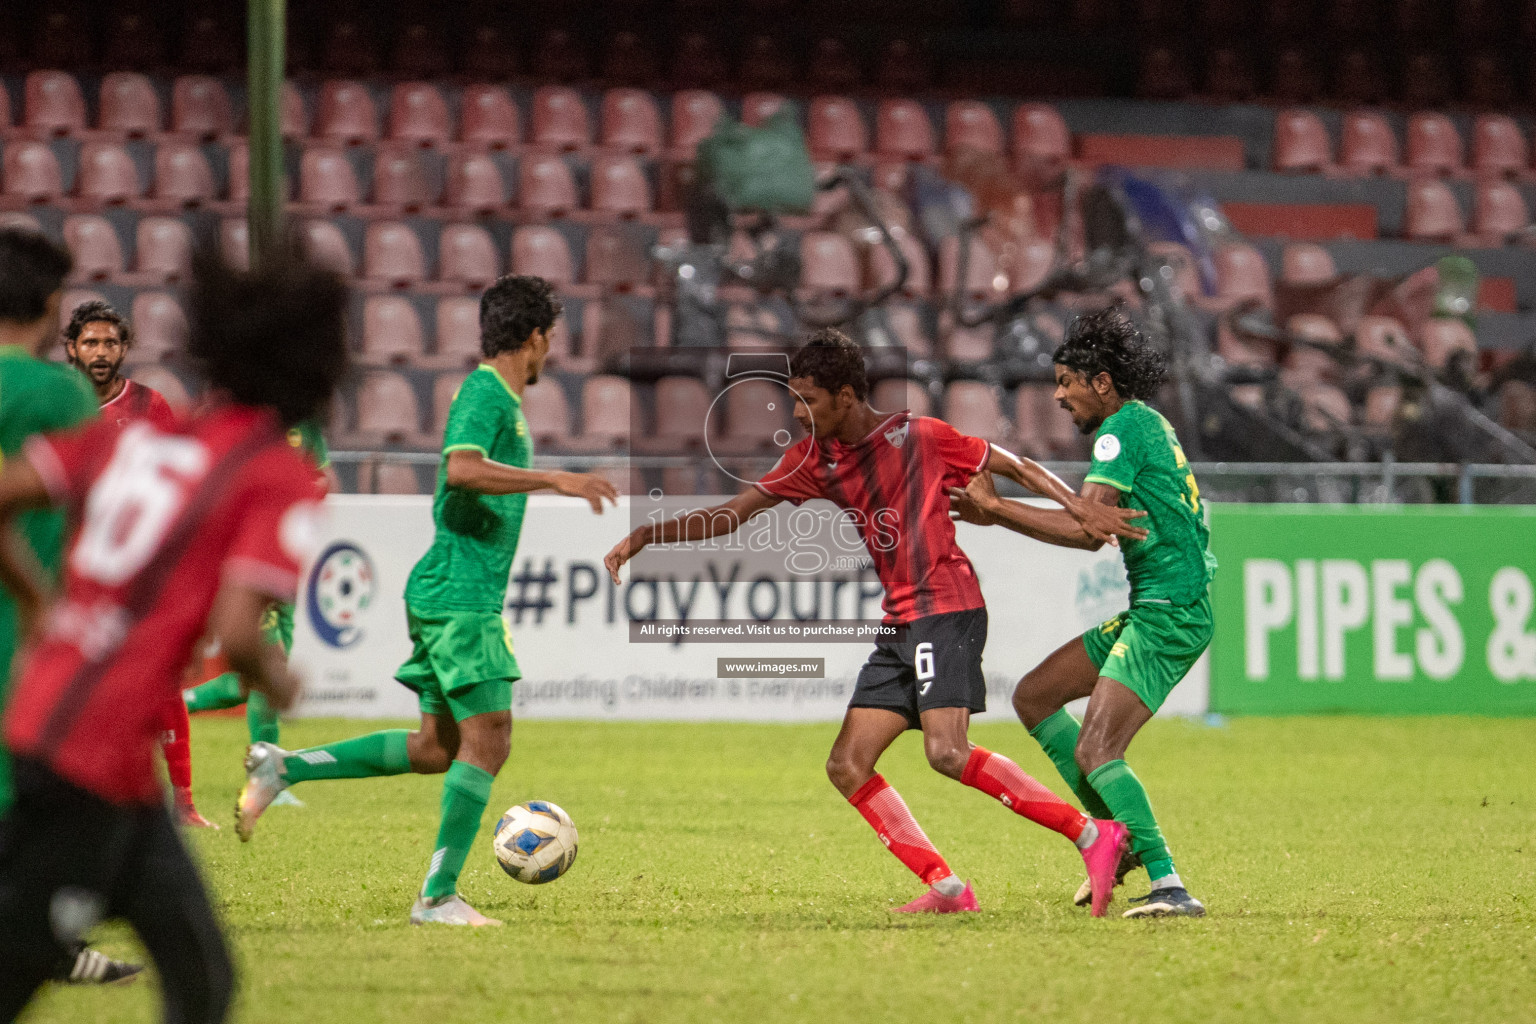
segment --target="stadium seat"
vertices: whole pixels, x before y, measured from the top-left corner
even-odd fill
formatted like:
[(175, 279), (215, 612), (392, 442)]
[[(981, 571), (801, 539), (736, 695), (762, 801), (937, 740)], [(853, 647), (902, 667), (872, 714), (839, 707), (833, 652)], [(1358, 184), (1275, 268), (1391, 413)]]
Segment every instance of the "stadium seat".
[(1143, 49), (1140, 56), (1137, 83), (1137, 95), (1144, 98), (1173, 100), (1184, 99), (1194, 90), (1187, 57), (1175, 46), (1164, 43), (1155, 43)]
[(41, 223), (36, 217), (30, 214), (14, 210), (8, 211), (0, 210), (0, 229), (28, 231), (36, 233), (45, 233)]
[(359, 77), (371, 75), (378, 70), (379, 62), (377, 48), (368, 25), (344, 16), (336, 20), (327, 22), (328, 29), (323, 46), (322, 64), (325, 70), (342, 75)]
[(1407, 185), (1407, 195), (1404, 222), (1404, 237), (1416, 241), (1439, 241), (1448, 242), (1460, 235), (1464, 228), (1462, 211), (1453, 193), (1445, 183), (1437, 179), (1411, 180)]
[(326, 219), (316, 219), (303, 222), (297, 230), (307, 256), (316, 264), (346, 278), (354, 277), (356, 266), (351, 247), (342, 231), (333, 221)]
[(1307, 49), (1289, 46), (1281, 49), (1275, 58), (1270, 91), (1277, 100), (1283, 103), (1308, 103), (1316, 101), (1325, 88), (1315, 59)]
[(927, 91), (933, 83), (933, 62), (925, 51), (907, 39), (895, 38), (887, 42), (879, 58), (876, 73), (876, 81), (882, 90), (892, 93), (919, 93)]
[(445, 282), (460, 283), (467, 288), (478, 291), (487, 287), (501, 275), (496, 245), (490, 234), (485, 228), (476, 225), (450, 224), (443, 227), (439, 236), (439, 279)]
[(243, 218), (230, 218), (220, 222), (219, 239), (219, 252), (222, 259), (232, 267), (242, 270), (249, 269), (249, 231), (247, 221)]
[(199, 12), (193, 12), (187, 20), (186, 30), (180, 36), (180, 62), (190, 70), (212, 74), (231, 71), (239, 66), (241, 58), (238, 34), (226, 18), (217, 16), (215, 12), (205, 9)]
[(412, 495), (421, 493), (417, 467), (411, 464), (393, 461), (383, 458), (369, 458), (358, 466), (358, 486), (357, 493), (385, 495)]
[(1417, 360), (1417, 354), (1410, 342), (1407, 333), (1400, 322), (1394, 318), (1374, 315), (1360, 317), (1354, 332), (1355, 356), (1389, 365), (1411, 365)]
[(123, 147), (112, 143), (92, 142), (82, 146), (76, 193), (82, 200), (112, 205), (139, 198), (143, 193), (143, 187), (135, 161)]
[(886, 304), (885, 318), (894, 343), (904, 350), (909, 358), (926, 358), (933, 355), (934, 345), (925, 324), (921, 306), (904, 304)]
[(471, 85), (465, 87), (461, 95), (460, 136), (464, 142), (494, 149), (502, 149), (519, 144), (522, 137), (520, 116), (516, 105), (508, 92), (499, 86), (485, 85)]
[(300, 160), (299, 179), (299, 202), (332, 213), (341, 212), (360, 203), (361, 195), (356, 173), (352, 163), (340, 149), (322, 146), (305, 149)]
[(1438, 373), (1445, 370), (1454, 356), (1464, 352), (1476, 359), (1477, 345), (1473, 332), (1462, 319), (1451, 317), (1432, 317), (1425, 324), (1421, 332), (1420, 347), (1426, 367)]
[(1389, 429), (1395, 421), (1403, 399), (1402, 387), (1394, 385), (1385, 385), (1370, 388), (1367, 392), (1364, 405), (1360, 412), (1359, 421), (1361, 426), (1381, 431)]
[(1273, 166), (1276, 171), (1314, 173), (1328, 169), (1332, 163), (1331, 147), (1327, 130), (1320, 117), (1311, 111), (1292, 108), (1276, 113), (1273, 146)]
[(800, 242), (801, 276), (801, 289), (814, 294), (844, 297), (855, 295), (862, 290), (858, 263), (851, 243), (841, 234), (825, 231), (810, 231), (803, 235)]
[(13, 115), (11, 99), (9, 91), (3, 82), (0, 82), (0, 132), (3, 132), (11, 127), (13, 123)]
[(961, 433), (981, 437), (989, 441), (1006, 442), (1011, 440), (1012, 426), (1001, 410), (998, 392), (994, 386), (977, 381), (960, 380), (951, 382), (945, 389), (943, 404), (943, 418)]
[(643, 170), (633, 157), (603, 155), (596, 158), (591, 165), (590, 197), (592, 210), (622, 218), (631, 219), (650, 212), (653, 205), (651, 186)]
[(1411, 108), (1441, 107), (1450, 101), (1452, 91), (1450, 70), (1445, 55), (1432, 51), (1422, 51), (1409, 54), (1404, 64), (1397, 98)]
[(541, 80), (572, 81), (587, 78), (589, 73), (588, 59), (584, 47), (587, 37), (585, 33), (579, 35), (560, 26), (546, 31), (535, 41), (532, 67), (534, 78)]
[(23, 126), (46, 135), (61, 136), (81, 133), (86, 127), (86, 111), (84, 99), (77, 80), (69, 72), (54, 70), (32, 71), (25, 79)]
[[(998, 297), (999, 293), (1006, 290), (1006, 282), (1000, 287), (995, 254), (980, 237), (972, 236), (963, 291), (972, 298)], [(953, 294), (957, 286), (959, 269), (959, 239), (951, 235), (940, 243), (938, 258), (938, 290), (945, 295)]]
[(183, 413), (191, 406), (191, 400), (186, 387), (173, 371), (167, 368), (157, 365), (141, 363), (130, 368), (128, 376), (139, 384), (159, 392), (174, 412)]
[(521, 209), (537, 215), (560, 217), (578, 208), (579, 204), (575, 180), (571, 170), (562, 157), (546, 154), (528, 154), (519, 160), (517, 205)]
[(522, 410), (528, 422), (535, 448), (564, 448), (569, 444), (572, 435), (570, 407), (565, 393), (558, 380), (546, 378), (525, 388), (522, 398)]
[(506, 184), (500, 168), (494, 159), (485, 153), (465, 152), (453, 154), (447, 165), (444, 204), (451, 209), (467, 211), (476, 214), (484, 214), (499, 210), (507, 204)]
[(445, 297), (438, 300), (435, 316), (435, 336), (434, 359), (441, 364), (472, 365), (480, 358), (479, 299), (469, 297)]
[(457, 394), (468, 375), (464, 369), (439, 373), (433, 380), (432, 399), (432, 433), (434, 437), (441, 438), (446, 427), (453, 399)]
[(853, 89), (859, 85), (863, 77), (858, 62), (844, 41), (833, 37), (822, 37), (815, 42), (807, 71), (807, 83), (812, 89), (838, 91)]
[(128, 9), (114, 12), (108, 22), (103, 59), (105, 66), (118, 68), (159, 66), (164, 61), (165, 47), (158, 20), (151, 17), (146, 11)]
[(1332, 256), (1324, 247), (1312, 243), (1288, 243), (1282, 251), (1281, 281), (1291, 285), (1315, 285), (1331, 282), (1338, 276)]
[(863, 155), (868, 150), (868, 132), (858, 107), (851, 99), (839, 96), (815, 96), (809, 103), (807, 141), (813, 160), (846, 161)]
[(651, 276), (651, 261), (644, 238), (621, 226), (599, 226), (592, 229), (587, 235), (584, 278), (588, 283), (622, 291), (628, 291), (648, 284)]
[(137, 294), (131, 303), (130, 318), (134, 331), (134, 359), (140, 362), (161, 362), (169, 353), (184, 351), (188, 332), (188, 321), (180, 305), (171, 294), (155, 291), (144, 291)]
[(376, 150), (373, 169), (372, 203), (385, 208), (393, 214), (400, 212), (413, 213), (436, 203), (437, 198), (427, 171), (417, 151), (396, 146), (383, 146)]
[(32, 203), (40, 203), (56, 200), (63, 195), (62, 172), (57, 158), (48, 143), (12, 140), (3, 149), (3, 192), (6, 197)]
[(345, 80), (327, 80), (322, 83), (319, 92), (313, 136), (327, 141), (354, 144), (375, 141), (379, 135), (378, 116), (373, 98), (366, 85), (360, 82)]
[(671, 121), (670, 150), (678, 156), (691, 159), (700, 141), (709, 136), (724, 113), (724, 106), (717, 95), (703, 90), (683, 90), (673, 94), (671, 106)]
[(366, 439), (384, 443), (414, 444), (422, 441), (418, 399), (409, 381), (396, 371), (375, 370), (367, 373), (358, 386), (356, 395), (357, 431)]
[(574, 151), (591, 145), (592, 137), (586, 105), (580, 94), (572, 88), (561, 86), (543, 86), (535, 91), (532, 102), (530, 137), (532, 144), (562, 151)]
[[(1291, 344), (1280, 374), (1281, 383), (1298, 392), (1320, 384), (1330, 383), (1337, 374), (1338, 363), (1328, 349), (1337, 349), (1343, 342), (1341, 333), (1336, 325), (1327, 317), (1316, 314), (1298, 314), (1289, 318), (1284, 327), (1289, 335), (1309, 341), (1314, 345)], [(1347, 412), (1340, 418), (1344, 423), (1349, 421), (1347, 397), (1344, 404)]]
[(566, 238), (558, 229), (539, 225), (525, 225), (514, 229), (511, 242), (511, 273), (541, 277), (561, 288), (575, 283), (574, 261)]
[(103, 77), (100, 87), (99, 98), (98, 130), (118, 137), (139, 138), (160, 133), (163, 123), (160, 100), (148, 78), (140, 74), (129, 72), (112, 72)]
[(1339, 166), (1346, 171), (1360, 176), (1387, 172), (1397, 167), (1399, 160), (1398, 146), (1395, 134), (1383, 115), (1373, 111), (1357, 110), (1346, 113), (1342, 118)]
[(65, 291), (61, 300), (59, 311), (60, 340), (46, 356), (56, 361), (62, 361), (65, 357), (62, 341), (62, 331), (67, 325), (74, 309), (87, 302), (96, 301), (107, 301), (105, 295), (95, 290), (70, 288)]
[(1526, 141), (1517, 123), (1508, 115), (1484, 114), (1477, 117), (1473, 130), (1473, 169), (1481, 174), (1519, 175), (1525, 172), (1528, 161)]
[(219, 78), (197, 75), (184, 75), (176, 78), (172, 86), (170, 130), (174, 133), (191, 136), (201, 140), (207, 140), (231, 134), (236, 127), (232, 103), (223, 83)]
[(573, 446), (585, 450), (601, 451), (627, 448), (631, 433), (632, 398), (630, 381), (622, 377), (604, 374), (595, 374), (586, 378), (582, 385), (582, 411), (580, 436), (575, 439)]
[(1003, 137), (1001, 125), (991, 107), (978, 101), (966, 100), (951, 102), (945, 110), (945, 151), (952, 154), (961, 149), (977, 150), (988, 153), (1001, 153), (1003, 149)]
[(403, 296), (387, 295), (376, 295), (367, 297), (363, 306), (363, 335), (359, 361), (368, 365), (402, 365), (412, 362), (424, 353), (422, 326), (412, 302)]
[(201, 206), (218, 199), (218, 191), (213, 172), (201, 148), (191, 142), (163, 141), (155, 150), (153, 198), (174, 207), (189, 208)]
[(436, 25), (416, 22), (404, 26), (397, 34), (389, 65), (394, 73), (421, 78), (428, 78), (443, 75), (448, 69), (449, 61), (445, 45)]
[(1408, 171), (1435, 174), (1452, 174), (1462, 169), (1464, 161), (1462, 140), (1454, 124), (1447, 115), (1439, 113), (1421, 112), (1411, 116), (1407, 123), (1405, 164)]
[(749, 93), (743, 97), (741, 105), (741, 119), (744, 124), (754, 127), (760, 126), (780, 110), (788, 101), (781, 94), (761, 91)]
[(711, 397), (702, 382), (695, 377), (669, 376), (657, 380), (654, 392), (655, 419), (653, 436), (661, 447), (681, 450), (701, 443), (711, 407)]
[(303, 139), (308, 136), (309, 120), (303, 96), (291, 81), (285, 81), (281, 97), (281, 130), (284, 138), (292, 140)]
[(879, 382), (873, 389), (870, 402), (875, 409), (885, 413), (907, 409), (915, 416), (927, 416), (931, 414), (932, 402), (930, 395), (920, 382), (904, 378), (888, 378)]
[(878, 104), (876, 118), (875, 148), (877, 156), (919, 160), (932, 156), (935, 150), (933, 127), (926, 112), (920, 104), (913, 100), (887, 99)]
[(1516, 89), (1503, 52), (1496, 47), (1475, 52), (1461, 65), (1461, 98), (1474, 107), (1506, 108), (1511, 106), (1516, 94)]
[(1251, 62), (1241, 49), (1235, 46), (1218, 45), (1205, 54), (1204, 95), (1225, 102), (1244, 102), (1252, 99), (1257, 89), (1255, 74)]
[[(784, 387), (765, 379), (748, 377), (730, 384), (722, 393), (724, 413), (717, 440), (712, 437), (711, 445), (717, 450), (733, 453), (760, 451), (776, 451), (783, 446), (774, 438), (781, 430), (786, 432), (779, 440), (786, 436), (790, 426), (789, 405)], [(719, 417), (718, 407), (709, 419), (712, 429)]]
[(1217, 274), (1217, 295), (1225, 304), (1232, 305), (1255, 299), (1267, 308), (1273, 306), (1273, 297), (1268, 268), (1262, 255), (1251, 244), (1233, 242), (1218, 246), (1214, 257)]
[(1473, 232), (1485, 245), (1500, 246), (1520, 237), (1530, 225), (1529, 211), (1524, 198), (1516, 186), (1505, 180), (1495, 179), (1478, 182), (1475, 196)]
[(463, 67), (465, 74), (477, 79), (508, 79), (517, 72), (517, 44), (505, 36), (499, 28), (493, 25), (480, 24), (474, 27), (464, 54)]
[[(923, 297), (928, 295), (932, 287), (931, 272), (927, 251), (921, 243), (908, 232), (897, 230), (892, 234), (907, 263), (908, 271), (900, 293), (912, 297)], [(870, 249), (870, 276), (869, 287), (876, 290), (896, 280), (897, 273), (895, 263), (890, 253), (882, 243), (874, 243)]]
[(369, 224), (364, 239), (362, 276), (377, 284), (393, 288), (406, 288), (427, 278), (426, 261), (421, 242), (416, 233), (410, 226), (400, 222), (384, 221)]
[(1536, 388), (1523, 381), (1511, 379), (1504, 382), (1497, 391), (1498, 407), (1498, 423), (1508, 429), (1522, 431), (1530, 431), (1536, 428)]
[(600, 143), (603, 147), (632, 154), (656, 155), (663, 149), (663, 133), (660, 113), (653, 95), (644, 90), (631, 88), (609, 89), (602, 97)]
[(63, 239), (74, 260), (74, 268), (69, 280), (73, 283), (100, 281), (122, 274), (125, 266), (121, 242), (113, 226), (105, 218), (94, 215), (78, 215), (65, 218), (63, 225)]
[(136, 272), (158, 282), (174, 284), (190, 280), (194, 244), (191, 230), (187, 223), (176, 218), (151, 216), (141, 218), (136, 226), (135, 261)]
[[(247, 140), (241, 138), (231, 139), (227, 152), (228, 184), (226, 200), (228, 206), (243, 210), (249, 198), (249, 152)], [(283, 181), (285, 192), (285, 199), (291, 197), (291, 182), (285, 174)]]
[(695, 31), (683, 33), (678, 43), (672, 63), (670, 76), (673, 83), (683, 89), (711, 89), (720, 85), (728, 77), (728, 68), (724, 54), (717, 41), (706, 33)]
[(995, 352), (994, 344), (995, 328), (989, 322), (972, 328), (953, 323), (953, 317), (946, 314), (941, 319), (941, 333), (944, 357), (952, 362), (967, 364), (987, 363), (993, 359)]
[(789, 88), (796, 80), (796, 69), (777, 39), (770, 35), (758, 34), (748, 39), (742, 55), (737, 77), (743, 88), (757, 90), (777, 90)]
[(1353, 411), (1347, 394), (1336, 386), (1320, 383), (1300, 383), (1294, 388), (1301, 403), (1300, 427), (1304, 430), (1316, 433), (1331, 433), (1349, 425), (1353, 417)]
[(1026, 384), (1019, 385), (1015, 394), (1015, 432), (1027, 448), (1029, 439), (1041, 454), (1058, 458), (1080, 458), (1086, 454), (1087, 441), (1077, 429), (1070, 416), (1054, 399), (1054, 386), (1050, 384)]
[(451, 140), (451, 124), (447, 105), (443, 96), (435, 86), (424, 82), (403, 82), (394, 86), (391, 92), (388, 137), (394, 141), (410, 143), (425, 147), (441, 147)]
[(607, 81), (632, 85), (642, 85), (652, 83), (658, 76), (658, 66), (655, 54), (649, 43), (633, 31), (622, 31), (615, 34), (608, 42), (602, 64), (601, 77)]

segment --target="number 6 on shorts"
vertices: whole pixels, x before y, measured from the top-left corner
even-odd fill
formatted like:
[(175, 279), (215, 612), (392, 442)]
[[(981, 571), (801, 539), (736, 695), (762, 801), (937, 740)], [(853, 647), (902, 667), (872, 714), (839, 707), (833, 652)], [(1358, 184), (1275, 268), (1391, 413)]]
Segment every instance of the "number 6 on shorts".
[(933, 646), (931, 642), (921, 642), (915, 648), (914, 664), (916, 679), (923, 684), (919, 689), (919, 695), (925, 695), (931, 686), (935, 674), (934, 663)]

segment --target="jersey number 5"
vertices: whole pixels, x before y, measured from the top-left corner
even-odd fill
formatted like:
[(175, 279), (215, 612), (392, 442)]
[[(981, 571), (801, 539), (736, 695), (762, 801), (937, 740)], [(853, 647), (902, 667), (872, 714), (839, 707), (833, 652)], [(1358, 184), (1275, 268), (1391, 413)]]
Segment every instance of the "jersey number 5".
[(921, 642), (915, 648), (914, 664), (916, 679), (923, 684), (919, 689), (919, 695), (926, 695), (932, 684), (935, 674), (933, 647), (932, 642)]
[(189, 487), (207, 470), (208, 454), (203, 445), (189, 438), (160, 436), (145, 424), (133, 424), (120, 437), (111, 461), (92, 487), (87, 498), (79, 538), (71, 558), (71, 566), (82, 575), (108, 586), (120, 585), (145, 566), (159, 548), (174, 519), (187, 501)]

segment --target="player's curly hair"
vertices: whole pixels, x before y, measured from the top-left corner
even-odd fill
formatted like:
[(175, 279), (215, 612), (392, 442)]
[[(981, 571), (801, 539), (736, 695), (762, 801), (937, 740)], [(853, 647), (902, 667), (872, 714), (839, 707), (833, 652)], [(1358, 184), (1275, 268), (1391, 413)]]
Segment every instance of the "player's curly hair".
[(864, 355), (859, 345), (846, 335), (833, 328), (823, 328), (813, 333), (791, 358), (790, 378), (809, 378), (815, 385), (835, 394), (845, 385), (851, 387), (856, 398), (863, 400), (870, 394)]
[(1084, 374), (1090, 380), (1101, 373), (1108, 373), (1119, 395), (1126, 400), (1151, 398), (1166, 380), (1168, 374), (1165, 357), (1150, 345), (1146, 338), (1120, 309), (1112, 307), (1098, 312), (1079, 316), (1071, 325), (1064, 340), (1053, 356), (1053, 362)]
[(77, 342), (86, 324), (96, 322), (107, 322), (117, 327), (119, 337), (125, 346), (131, 344), (132, 332), (128, 321), (109, 302), (102, 300), (91, 300), (81, 304), (74, 309), (64, 332), (65, 337), (72, 342)]
[(240, 403), (274, 408), (285, 427), (325, 415), (348, 366), (345, 332), (347, 301), (346, 285), (338, 275), (308, 263), (296, 246), (291, 245), (248, 272), (233, 269), (215, 253), (204, 251), (196, 256), (189, 308), (188, 354), (211, 386), (226, 392)]
[(549, 331), (563, 312), (563, 306), (549, 282), (537, 276), (508, 275), (497, 280), (482, 296), (480, 307), (481, 350), (487, 358), (494, 358), (498, 353), (521, 350), (535, 330)]

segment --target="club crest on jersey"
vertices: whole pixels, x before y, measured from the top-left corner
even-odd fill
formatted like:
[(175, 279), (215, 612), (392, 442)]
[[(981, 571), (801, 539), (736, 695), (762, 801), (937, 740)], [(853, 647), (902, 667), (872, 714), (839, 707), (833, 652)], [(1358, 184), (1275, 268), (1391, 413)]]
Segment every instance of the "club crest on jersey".
[(884, 433), (885, 439), (895, 448), (902, 448), (908, 435), (910, 424), (909, 422), (903, 422), (900, 426), (894, 427)]
[(1114, 434), (1105, 434), (1098, 438), (1094, 446), (1094, 457), (1101, 462), (1113, 461), (1121, 452), (1121, 442)]

